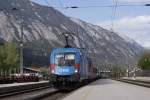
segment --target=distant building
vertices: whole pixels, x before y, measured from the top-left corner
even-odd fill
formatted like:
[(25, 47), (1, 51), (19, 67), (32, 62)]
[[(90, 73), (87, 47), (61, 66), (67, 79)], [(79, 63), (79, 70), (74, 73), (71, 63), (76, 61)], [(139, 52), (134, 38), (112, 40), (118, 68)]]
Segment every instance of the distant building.
[(28, 75), (26, 76), (30, 75), (33, 76), (37, 76), (41, 77), (42, 76), (42, 72), (39, 70), (31, 68), (23, 68), (23, 71), (24, 75)]

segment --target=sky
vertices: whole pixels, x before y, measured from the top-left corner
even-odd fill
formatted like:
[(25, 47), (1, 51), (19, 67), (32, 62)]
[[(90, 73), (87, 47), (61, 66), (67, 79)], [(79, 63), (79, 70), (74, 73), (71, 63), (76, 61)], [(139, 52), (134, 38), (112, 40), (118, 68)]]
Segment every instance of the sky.
[[(82, 20), (93, 24), (98, 25), (107, 29), (113, 29), (113, 31), (123, 35), (126, 36), (127, 36), (134, 40), (143, 46), (147, 48), (150, 48), (150, 6), (141, 6), (145, 4), (150, 4), (150, 0), (35, 0), (31, 0), (33, 1), (43, 5), (52, 6), (64, 14), (70, 17), (78, 18)], [(117, 1), (117, 5), (142, 5), (140, 6), (117, 6), (115, 10), (115, 6), (116, 2)], [(80, 7), (76, 9), (70, 9), (72, 8), (65, 9), (65, 7), (70, 7), (72, 6), (76, 6)], [(112, 4), (112, 7), (101, 7), (104, 6), (111, 6)], [(94, 7), (92, 7), (90, 6), (94, 6)], [(99, 6), (97, 7), (95, 7), (95, 6)], [(113, 26), (112, 24), (113, 21)]]

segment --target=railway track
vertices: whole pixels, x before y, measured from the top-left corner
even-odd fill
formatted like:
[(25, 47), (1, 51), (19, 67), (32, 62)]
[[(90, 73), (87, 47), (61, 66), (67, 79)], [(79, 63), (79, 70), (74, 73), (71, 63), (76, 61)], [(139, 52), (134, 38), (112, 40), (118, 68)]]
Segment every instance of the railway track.
[(40, 90), (47, 89), (45, 88), (50, 88), (50, 86), (45, 86), (36, 88), (27, 89), (18, 91), (16, 90), (15, 92), (15, 89), (6, 93), (4, 93), (0, 94), (0, 98), (3, 98), (15, 95), (26, 93), (35, 91)]
[[(33, 88), (28, 88), (24, 89), (23, 86), (21, 86), (19, 87), (23, 89), (19, 90), (21, 89), (18, 90), (18, 87), (13, 88), (11, 91), (5, 92), (0, 93), (0, 100), (58, 100), (72, 92), (79, 88), (88, 84), (90, 84), (88, 83), (86, 83), (82, 84), (75, 88), (68, 90), (58, 90), (53, 88), (48, 85), (50, 84), (45, 83), (47, 84), (36, 86)], [(35, 85), (31, 85), (30, 87), (31, 87)], [(95, 81), (94, 80), (90, 82), (91, 84), (91, 82)]]
[[(50, 95), (48, 95), (42, 98), (40, 98), (41, 100), (60, 100), (72, 92), (76, 90), (66, 91), (65, 90), (62, 91), (62, 90), (55, 91), (56, 92)], [(38, 98), (39, 99), (39, 98)], [(36, 100), (36, 99), (35, 100)]]
[(89, 82), (85, 82), (76, 87), (72, 88), (74, 89), (64, 90), (59, 90), (53, 94), (51, 95), (46, 96), (43, 98), (41, 99), (44, 100), (60, 100), (64, 98), (66, 96), (70, 94), (78, 89), (80, 89), (80, 88), (89, 84), (97, 80), (95, 79), (96, 80), (92, 80)]
[(59, 92), (55, 89), (51, 88), (44, 88), (46, 89), (42, 89), (34, 91), (27, 92), (15, 94), (16, 95), (10, 95), (6, 97), (7, 96), (0, 98), (0, 100), (42, 100), (44, 98), (48, 96), (51, 96), (56, 94)]
[(141, 86), (150, 88), (150, 81), (139, 80), (127, 79), (116, 79), (119, 81), (128, 83)]
[(51, 87), (42, 87), (40, 88), (28, 90), (23, 91), (14, 93), (1, 95), (0, 100), (56, 100), (63, 99), (61, 98), (67, 95), (71, 92), (77, 89), (69, 90), (58, 90)]
[(20, 95), (28, 93), (31, 93), (35, 91), (39, 91), (50, 88), (49, 82), (43, 82), (35, 83), (37, 82), (33, 83), (21, 83), (17, 84), (19, 83), (15, 84), (11, 84), (7, 85), (7, 84), (3, 86), (0, 87), (0, 98), (2, 99), (3, 98), (7, 98), (15, 96), (14, 97), (17, 95)]

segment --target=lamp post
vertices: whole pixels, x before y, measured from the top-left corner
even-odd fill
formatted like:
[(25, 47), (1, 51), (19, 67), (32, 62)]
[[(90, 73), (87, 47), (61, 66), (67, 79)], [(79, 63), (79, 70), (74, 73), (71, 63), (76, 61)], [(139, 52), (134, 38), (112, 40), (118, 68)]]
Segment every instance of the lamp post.
[(21, 30), (20, 43), (20, 73), (22, 76), (23, 72), (23, 17), (21, 17)]
[(20, 25), (21, 23), (21, 27), (20, 30), (21, 28), (20, 41), (20, 75), (23, 75), (23, 33), (24, 35), (23, 30), (23, 17), (21, 13), (21, 9), (15, 8), (10, 9), (14, 11), (15, 11), (19, 10), (20, 12), (20, 17), (21, 15), (20, 21), (21, 19)]

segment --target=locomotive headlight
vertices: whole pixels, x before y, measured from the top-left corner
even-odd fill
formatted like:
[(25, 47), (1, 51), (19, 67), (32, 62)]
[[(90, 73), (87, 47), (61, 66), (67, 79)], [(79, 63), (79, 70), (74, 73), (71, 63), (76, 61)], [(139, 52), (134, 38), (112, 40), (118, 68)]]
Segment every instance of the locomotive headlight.
[(75, 69), (75, 73), (78, 73), (78, 71), (79, 70)]
[(50, 71), (53, 73), (54, 73), (54, 70)]
[(78, 70), (80, 65), (78, 64), (76, 64), (74, 65), (75, 71), (73, 72), (78, 73)]
[(54, 73), (54, 66), (55, 68), (54, 64), (50, 64), (50, 67), (51, 73)]

